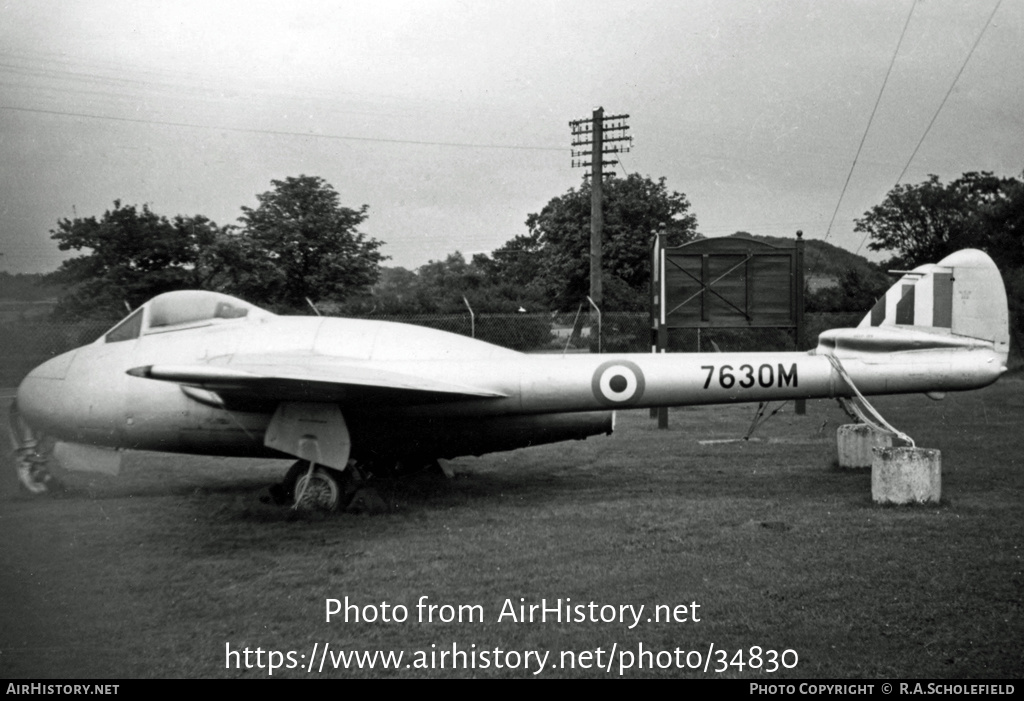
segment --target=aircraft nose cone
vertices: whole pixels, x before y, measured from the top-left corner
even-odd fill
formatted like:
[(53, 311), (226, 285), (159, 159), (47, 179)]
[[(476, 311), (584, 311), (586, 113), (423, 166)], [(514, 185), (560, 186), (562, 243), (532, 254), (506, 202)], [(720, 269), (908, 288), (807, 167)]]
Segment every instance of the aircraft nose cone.
[(58, 356), (34, 368), (26, 377), (26, 379), (47, 379), (62, 380), (66, 377), (68, 370), (78, 351), (76, 349)]
[(17, 403), (19, 412), (32, 425), (41, 427), (50, 423), (58, 415), (63, 389), (63, 382), (78, 350), (58, 356), (33, 369), (22, 381), (17, 391)]

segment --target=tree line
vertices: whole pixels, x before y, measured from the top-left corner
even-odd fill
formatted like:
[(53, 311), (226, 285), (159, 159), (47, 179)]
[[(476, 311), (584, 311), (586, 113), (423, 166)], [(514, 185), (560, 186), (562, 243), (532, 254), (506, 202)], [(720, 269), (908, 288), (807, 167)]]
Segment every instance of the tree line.
[[(166, 217), (146, 206), (123, 205), (119, 200), (101, 217), (62, 219), (50, 234), (60, 249), (84, 252), (64, 262), (47, 280), (65, 287), (54, 312), (62, 318), (116, 318), (158, 294), (179, 289), (209, 289), (237, 296), (280, 313), (310, 313), (309, 304), (331, 313), (448, 313), (465, 311), (467, 302), (477, 312), (574, 309), (588, 291), (589, 182), (551, 200), (540, 213), (528, 215), (526, 235), (516, 237), (490, 255), (476, 254), (468, 261), (457, 251), (412, 271), (383, 267), (382, 242), (359, 231), (368, 216), (368, 205), (353, 209), (342, 205), (338, 193), (322, 178), (305, 175), (272, 181), (273, 188), (257, 196), (257, 208), (243, 207), (238, 225), (220, 226), (203, 215)], [(669, 191), (664, 181), (632, 175), (613, 179), (605, 186), (606, 284), (609, 311), (646, 308), (651, 233), (665, 228), (678, 243), (696, 238), (696, 220), (684, 195)]]
[(310, 303), (341, 298), (375, 283), (383, 256), (378, 249), (384, 244), (357, 230), (367, 217), (367, 205), (355, 210), (341, 205), (338, 193), (320, 177), (300, 176), (272, 182), (274, 189), (257, 196), (257, 208), (242, 207), (239, 225), (219, 226), (204, 215), (167, 217), (153, 212), (146, 204), (140, 208), (118, 202), (101, 217), (62, 219), (50, 234), (61, 250), (87, 251), (64, 262), (49, 278), (66, 287), (55, 311), (61, 317), (116, 317), (161, 293), (182, 289), (206, 289), (226, 292), (281, 311), (293, 310)]
[[(220, 226), (203, 215), (166, 217), (119, 201), (101, 217), (62, 219), (50, 234), (61, 250), (82, 251), (46, 278), (64, 289), (55, 314), (75, 318), (116, 318), (160, 293), (178, 289), (208, 289), (228, 293), (279, 312), (308, 313), (310, 303), (327, 312), (347, 314), (464, 313), (467, 302), (476, 312), (573, 311), (585, 300), (589, 286), (590, 185), (588, 181), (553, 199), (525, 220), (526, 230), (487, 255), (463, 256), (458, 250), (413, 270), (384, 266), (383, 243), (359, 231), (369, 216), (368, 207), (346, 208), (334, 188), (322, 178), (303, 175), (271, 181), (272, 189), (257, 196), (257, 208), (242, 207), (237, 225)], [(855, 221), (855, 231), (864, 234), (870, 250), (893, 254), (879, 267), (863, 261), (838, 272), (836, 285), (807, 294), (807, 311), (866, 311), (892, 282), (883, 272), (936, 261), (962, 247), (980, 248), (990, 254), (1004, 273), (1015, 331), (1024, 325), (1024, 180), (972, 172), (945, 184), (934, 174), (922, 183), (895, 186), (881, 202)], [(605, 311), (646, 311), (650, 273), (649, 252), (653, 233), (665, 230), (672, 246), (699, 238), (697, 220), (685, 195), (668, 189), (665, 180), (633, 175), (608, 179), (604, 188), (604, 269)], [(807, 255), (808, 266), (829, 265), (824, 243), (817, 256)]]

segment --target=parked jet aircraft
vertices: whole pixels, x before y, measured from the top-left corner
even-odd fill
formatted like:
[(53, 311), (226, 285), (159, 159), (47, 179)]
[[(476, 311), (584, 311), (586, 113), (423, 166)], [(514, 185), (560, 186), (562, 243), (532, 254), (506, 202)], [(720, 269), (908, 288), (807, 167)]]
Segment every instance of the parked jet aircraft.
[(336, 318), (279, 316), (227, 295), (204, 291), (171, 292), (152, 299), (91, 344), (56, 357), (33, 370), (20, 386), (12, 416), (21, 482), (31, 491), (46, 491), (47, 473), (37, 447), (42, 433), (55, 437), (66, 467), (117, 468), (120, 453), (87, 446), (232, 456), (292, 456), (299, 459), (285, 483), (301, 499), (314, 497), (330, 508), (339, 502), (341, 472), (475, 455), (612, 432), (615, 409), (852, 396), (855, 388), (866, 395), (965, 390), (992, 384), (1005, 370), (1009, 336), (1005, 291), (995, 264), (981, 251), (964, 250), (903, 275), (856, 328), (825, 331), (811, 352), (548, 355), (524, 354), (457, 335), (405, 324)]

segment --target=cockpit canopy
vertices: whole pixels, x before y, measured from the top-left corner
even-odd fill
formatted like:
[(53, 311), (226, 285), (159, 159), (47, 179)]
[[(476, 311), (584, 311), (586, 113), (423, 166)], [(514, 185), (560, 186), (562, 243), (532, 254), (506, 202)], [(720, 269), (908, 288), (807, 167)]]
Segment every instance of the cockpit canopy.
[(130, 314), (103, 337), (105, 343), (109, 343), (135, 339), (141, 336), (212, 325), (241, 319), (269, 316), (273, 314), (236, 298), (216, 292), (193, 290), (181, 290), (167, 293), (157, 296)]

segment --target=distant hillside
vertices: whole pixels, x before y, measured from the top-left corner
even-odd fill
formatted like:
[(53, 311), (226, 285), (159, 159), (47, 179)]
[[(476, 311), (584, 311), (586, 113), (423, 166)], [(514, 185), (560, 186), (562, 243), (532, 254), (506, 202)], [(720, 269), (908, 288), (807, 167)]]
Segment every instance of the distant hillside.
[[(857, 269), (865, 279), (879, 278), (886, 279), (885, 270), (863, 257), (847, 250), (820, 240), (805, 239), (805, 278), (811, 287), (811, 291), (836, 284), (840, 276), (851, 268)], [(791, 246), (795, 239), (789, 238), (756, 235), (738, 231), (734, 236), (744, 236), (776, 245)]]

